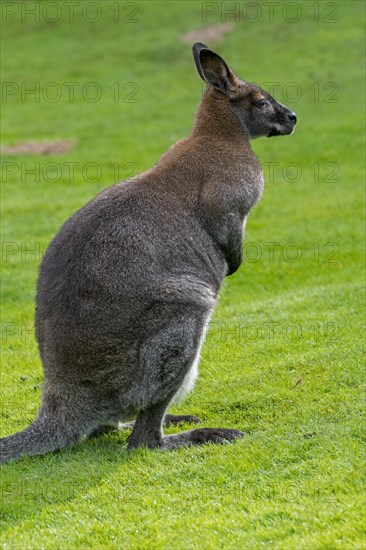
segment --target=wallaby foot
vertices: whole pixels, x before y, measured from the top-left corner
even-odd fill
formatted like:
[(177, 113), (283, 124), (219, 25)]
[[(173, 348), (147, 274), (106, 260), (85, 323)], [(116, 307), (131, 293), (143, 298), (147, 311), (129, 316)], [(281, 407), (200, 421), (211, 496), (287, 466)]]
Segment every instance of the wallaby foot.
[(169, 450), (184, 446), (200, 445), (207, 443), (217, 443), (224, 444), (229, 443), (238, 438), (244, 437), (244, 433), (238, 430), (221, 428), (204, 428), (187, 431), (177, 434), (173, 434), (164, 436), (162, 430), (162, 422), (166, 405), (165, 403), (140, 412), (137, 418), (132, 432), (128, 439), (128, 449), (132, 449), (142, 447), (146, 447), (154, 449), (159, 448), (163, 450)]
[(159, 434), (150, 434), (150, 438), (139, 439), (133, 432), (128, 441), (128, 448), (131, 449), (146, 446), (150, 448), (158, 448), (162, 450), (172, 450), (180, 447), (187, 446), (200, 445), (209, 443), (222, 444), (227, 444), (232, 442), (237, 439), (246, 436), (243, 432), (235, 429), (217, 428), (201, 428), (180, 433), (163, 436)]
[(165, 435), (159, 448), (165, 450), (169, 450), (184, 446), (200, 445), (208, 443), (225, 444), (230, 443), (236, 439), (244, 437), (245, 434), (239, 430), (222, 428), (202, 428), (184, 432), (177, 434)]
[(168, 427), (174, 425), (181, 425), (185, 423), (199, 423), (201, 422), (199, 418), (193, 415), (178, 415), (166, 414), (164, 418), (163, 426)]

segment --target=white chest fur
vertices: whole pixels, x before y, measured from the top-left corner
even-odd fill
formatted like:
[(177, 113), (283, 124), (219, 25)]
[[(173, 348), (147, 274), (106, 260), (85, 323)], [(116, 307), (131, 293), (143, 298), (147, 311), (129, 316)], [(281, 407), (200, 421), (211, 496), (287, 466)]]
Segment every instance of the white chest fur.
[(209, 322), (211, 316), (211, 312), (208, 316), (202, 332), (195, 358), (190, 368), (185, 376), (181, 385), (179, 389), (173, 398), (172, 402), (176, 403), (180, 401), (190, 392), (194, 385), (198, 375), (198, 367), (200, 358), (200, 354), (201, 350), (208, 328)]
[(242, 228), (243, 226), (243, 234), (245, 231), (246, 226), (247, 222), (248, 216), (245, 216), (244, 219), (243, 224)]

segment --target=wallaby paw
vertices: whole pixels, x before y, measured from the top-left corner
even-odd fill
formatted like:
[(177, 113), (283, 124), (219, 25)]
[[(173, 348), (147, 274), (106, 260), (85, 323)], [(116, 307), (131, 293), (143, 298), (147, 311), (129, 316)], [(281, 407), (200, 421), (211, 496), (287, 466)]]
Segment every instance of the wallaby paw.
[(243, 432), (235, 429), (217, 428), (200, 428), (202, 429), (191, 430), (189, 438), (192, 444), (204, 444), (212, 442), (212, 443), (227, 444), (237, 439), (246, 436)]
[(167, 427), (174, 425), (181, 425), (185, 423), (200, 423), (201, 421), (199, 418), (193, 415), (178, 415), (166, 414), (164, 420), (164, 426)]

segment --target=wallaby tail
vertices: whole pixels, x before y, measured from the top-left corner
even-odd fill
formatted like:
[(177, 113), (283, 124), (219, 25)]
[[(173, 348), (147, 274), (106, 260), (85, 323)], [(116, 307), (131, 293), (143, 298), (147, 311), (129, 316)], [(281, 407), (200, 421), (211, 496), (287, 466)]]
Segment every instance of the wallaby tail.
[(36, 420), (30, 425), (22, 431), (18, 432), (13, 435), (0, 439), (0, 462), (4, 463), (21, 457), (25, 455), (39, 455), (73, 445), (85, 434), (84, 427), (82, 422), (77, 425), (75, 418), (70, 419), (69, 415), (65, 416), (61, 411), (48, 411), (42, 407)]

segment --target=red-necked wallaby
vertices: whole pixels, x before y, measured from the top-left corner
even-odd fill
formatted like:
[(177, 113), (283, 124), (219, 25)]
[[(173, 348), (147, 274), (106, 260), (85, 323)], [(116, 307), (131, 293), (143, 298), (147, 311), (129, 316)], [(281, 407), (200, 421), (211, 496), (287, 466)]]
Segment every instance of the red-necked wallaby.
[(166, 415), (169, 404), (186, 393), (195, 381), (200, 350), (208, 320), (215, 306), (220, 287), (225, 276), (232, 274), (241, 266), (245, 219), (262, 194), (263, 182), (261, 167), (249, 144), (250, 138), (292, 134), (296, 123), (296, 115), (257, 86), (246, 82), (237, 77), (222, 58), (202, 43), (193, 45), (194, 60), (200, 76), (207, 83), (190, 136), (171, 147), (153, 168), (138, 176), (108, 188), (77, 212), (65, 223), (48, 248), (41, 265), (37, 290), (36, 333), (45, 374), (42, 403), (37, 419), (25, 430), (0, 440), (1, 460), (6, 461), (26, 455), (38, 455), (74, 444), (84, 436), (94, 435), (122, 421), (136, 419), (128, 443), (129, 449), (144, 446), (163, 449), (213, 442), (223, 443), (244, 436), (239, 430), (210, 428), (196, 429), (172, 435), (163, 435), (163, 422), (198, 421), (195, 417)]

